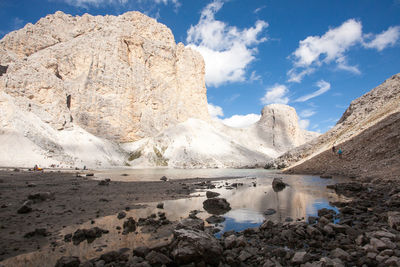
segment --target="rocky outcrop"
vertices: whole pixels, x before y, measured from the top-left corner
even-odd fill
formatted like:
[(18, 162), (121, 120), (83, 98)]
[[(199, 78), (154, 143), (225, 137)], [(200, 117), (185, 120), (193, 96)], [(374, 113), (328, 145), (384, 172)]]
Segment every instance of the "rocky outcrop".
[[(277, 159), (273, 164), (287, 166), (292, 165), (286, 172), (293, 173), (308, 173), (315, 174), (371, 177), (376, 176), (391, 178), (400, 176), (399, 161), (398, 157), (400, 144), (399, 128), (400, 124), (400, 74), (396, 74), (368, 93), (353, 101), (336, 125), (329, 131), (315, 139), (299, 147), (289, 151)], [(342, 158), (331, 151), (332, 145), (343, 150)]]
[(169, 128), (152, 138), (143, 139), (133, 143), (127, 143), (123, 145), (124, 149), (130, 152), (132, 156), (129, 164), (136, 166), (165, 166), (183, 168), (199, 168), (231, 167), (235, 168), (242, 167), (260, 167), (264, 165), (266, 160), (276, 157), (289, 149), (302, 144), (314, 138), (320, 134), (305, 131), (299, 127), (297, 115), (295, 109), (287, 105), (273, 104), (263, 108), (261, 119), (256, 123), (246, 128), (233, 128), (215, 120), (211, 124), (201, 120), (191, 119)]
[(298, 118), (296, 111), (294, 108), (287, 105), (279, 104), (271, 104), (263, 108), (261, 114), (261, 119), (254, 126), (258, 134), (268, 145), (279, 153), (285, 152), (288, 150), (301, 145), (319, 135), (318, 133), (311, 132), (304, 130), (299, 127)]
[(28, 110), (56, 129), (60, 130), (68, 128), (75, 124), (97, 136), (120, 142), (133, 141), (153, 135), (171, 125), (182, 122), (191, 117), (208, 120), (206, 93), (204, 78), (204, 63), (201, 55), (180, 43), (176, 45), (170, 29), (150, 18), (138, 12), (129, 12), (119, 16), (92, 16), (87, 14), (75, 17), (59, 12), (39, 20), (35, 25), (28, 24), (22, 29), (6, 35), (0, 42), (0, 61), (2, 75), (0, 77), (0, 91), (12, 97), (18, 107), (22, 110)]

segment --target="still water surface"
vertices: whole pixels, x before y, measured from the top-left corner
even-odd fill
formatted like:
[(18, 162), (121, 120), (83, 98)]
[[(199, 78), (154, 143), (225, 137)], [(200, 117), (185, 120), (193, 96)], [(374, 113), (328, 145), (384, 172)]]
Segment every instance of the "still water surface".
[[(233, 179), (212, 182), (217, 188), (210, 190), (218, 193), (229, 202), (232, 209), (223, 215), (225, 221), (215, 226), (222, 231), (215, 235), (219, 238), (223, 232), (231, 230), (240, 231), (250, 227), (258, 226), (266, 219), (272, 220), (276, 222), (284, 222), (287, 218), (305, 220), (310, 216), (315, 216), (320, 208), (337, 209), (328, 203), (332, 201), (342, 200), (340, 196), (336, 195), (332, 190), (326, 189), (326, 185), (344, 181), (336, 179), (322, 179), (315, 176), (293, 175), (285, 175), (271, 171), (260, 169), (201, 169), (193, 170), (159, 169), (122, 170), (114, 169), (101, 171), (95, 174), (99, 179), (106, 178), (123, 181), (157, 181), (164, 175), (171, 179), (177, 179), (201, 177), (207, 178), (228, 177), (238, 177)], [(95, 225), (88, 222), (78, 226), (69, 226), (60, 232), (60, 246), (53, 250), (47, 246), (37, 251), (17, 256), (1, 263), (7, 266), (54, 266), (57, 259), (64, 255), (79, 256), (82, 261), (96, 257), (108, 251), (124, 248), (133, 248), (139, 246), (156, 246), (162, 242), (166, 242), (171, 238), (170, 231), (160, 231), (156, 233), (143, 232), (140, 228), (137, 232), (123, 235), (115, 228), (122, 225), (124, 220), (118, 220), (116, 214), (96, 219)], [(206, 190), (197, 190), (190, 198), (164, 201), (164, 210), (156, 209), (157, 203), (143, 203), (142, 207), (127, 212), (127, 217), (132, 216), (135, 220), (146, 217), (159, 211), (165, 212), (168, 219), (173, 221), (188, 217), (190, 211), (195, 210), (201, 211), (197, 216), (204, 219), (210, 216), (203, 208)], [(71, 243), (65, 243), (61, 238), (66, 234), (71, 233), (80, 228), (90, 228), (96, 226), (111, 231), (89, 244), (85, 241), (76, 246)], [(289, 186), (279, 192), (274, 191), (271, 184), (274, 177), (281, 177)], [(229, 185), (233, 183), (243, 183), (243, 185), (233, 189), (229, 189)], [(277, 212), (271, 216), (263, 213), (268, 209), (273, 209)], [(126, 203), (128, 207), (130, 203)]]

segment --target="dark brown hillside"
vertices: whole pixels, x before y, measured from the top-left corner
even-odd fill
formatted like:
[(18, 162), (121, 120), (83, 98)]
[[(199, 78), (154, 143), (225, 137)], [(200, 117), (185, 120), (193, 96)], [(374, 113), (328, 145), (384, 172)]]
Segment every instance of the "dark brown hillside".
[(373, 126), (365, 130), (358, 135), (348, 141), (337, 145), (337, 149), (342, 148), (343, 152), (342, 160), (330, 150), (328, 150), (313, 157), (305, 162), (286, 170), (286, 173), (299, 173), (333, 175), (354, 177), (371, 178), (379, 177), (385, 179), (396, 179), (400, 178), (400, 113), (394, 113)]

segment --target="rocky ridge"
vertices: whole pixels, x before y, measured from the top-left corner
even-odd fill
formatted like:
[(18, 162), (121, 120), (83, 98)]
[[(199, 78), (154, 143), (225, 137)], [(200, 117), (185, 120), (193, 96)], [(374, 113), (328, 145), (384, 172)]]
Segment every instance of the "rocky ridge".
[[(367, 173), (383, 170), (386, 176), (395, 177), (399, 175), (396, 153), (400, 143), (398, 132), (398, 114), (400, 110), (400, 74), (396, 74), (374, 89), (359, 98), (354, 100), (338, 122), (331, 130), (309, 142), (285, 153), (274, 161), (266, 165), (271, 166), (290, 166), (288, 172), (321, 174), (328, 173), (347, 176), (372, 176)], [(339, 161), (338, 156), (331, 152), (332, 146), (343, 149), (343, 160)]]

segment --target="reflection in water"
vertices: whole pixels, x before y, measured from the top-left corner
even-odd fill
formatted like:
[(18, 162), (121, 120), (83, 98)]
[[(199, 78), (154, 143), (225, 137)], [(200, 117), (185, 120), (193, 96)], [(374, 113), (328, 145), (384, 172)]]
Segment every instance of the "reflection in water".
[[(216, 189), (211, 190), (219, 193), (230, 203), (232, 210), (223, 215), (226, 220), (215, 226), (222, 231), (216, 234), (218, 238), (223, 232), (231, 230), (241, 231), (247, 228), (259, 226), (266, 219), (281, 223), (288, 217), (295, 219), (305, 219), (309, 216), (316, 216), (318, 209), (324, 208), (337, 209), (329, 205), (330, 201), (340, 200), (339, 196), (330, 191), (326, 190), (326, 185), (336, 183), (338, 180), (327, 180), (311, 176), (283, 175), (279, 174), (289, 186), (279, 192), (275, 192), (272, 188), (272, 178), (278, 174), (260, 170), (241, 170), (235, 174), (249, 177), (254, 176), (259, 178), (245, 178), (214, 182)], [(150, 247), (155, 246), (172, 238), (171, 229), (162, 229), (155, 233), (142, 233), (140, 228), (137, 233), (122, 235), (115, 227), (122, 226), (124, 219), (118, 220), (116, 215), (96, 219), (95, 225), (88, 222), (82, 225), (67, 227), (60, 232), (59, 246), (54, 249), (47, 247), (35, 252), (21, 255), (0, 262), (6, 266), (54, 266), (57, 259), (64, 255), (79, 256), (82, 261), (96, 257), (108, 251), (123, 248), (132, 248), (145, 245)], [(195, 210), (203, 211), (196, 215), (204, 220), (211, 215), (203, 210), (206, 189), (194, 193), (192, 198), (164, 201), (164, 211), (168, 219), (172, 221), (179, 220), (187, 217), (190, 211)], [(76, 246), (71, 243), (66, 243), (61, 239), (65, 234), (72, 233), (79, 228), (91, 228), (95, 226), (109, 230), (110, 234), (106, 234), (89, 244), (85, 241)], [(161, 211), (155, 207), (157, 203), (148, 203), (145, 208), (127, 211), (127, 217), (131, 216), (136, 220)], [(230, 190), (225, 187), (226, 181), (230, 184), (237, 182), (244, 184)], [(276, 213), (268, 216), (263, 213), (270, 208), (275, 209)], [(127, 176), (117, 176), (125, 178)]]

